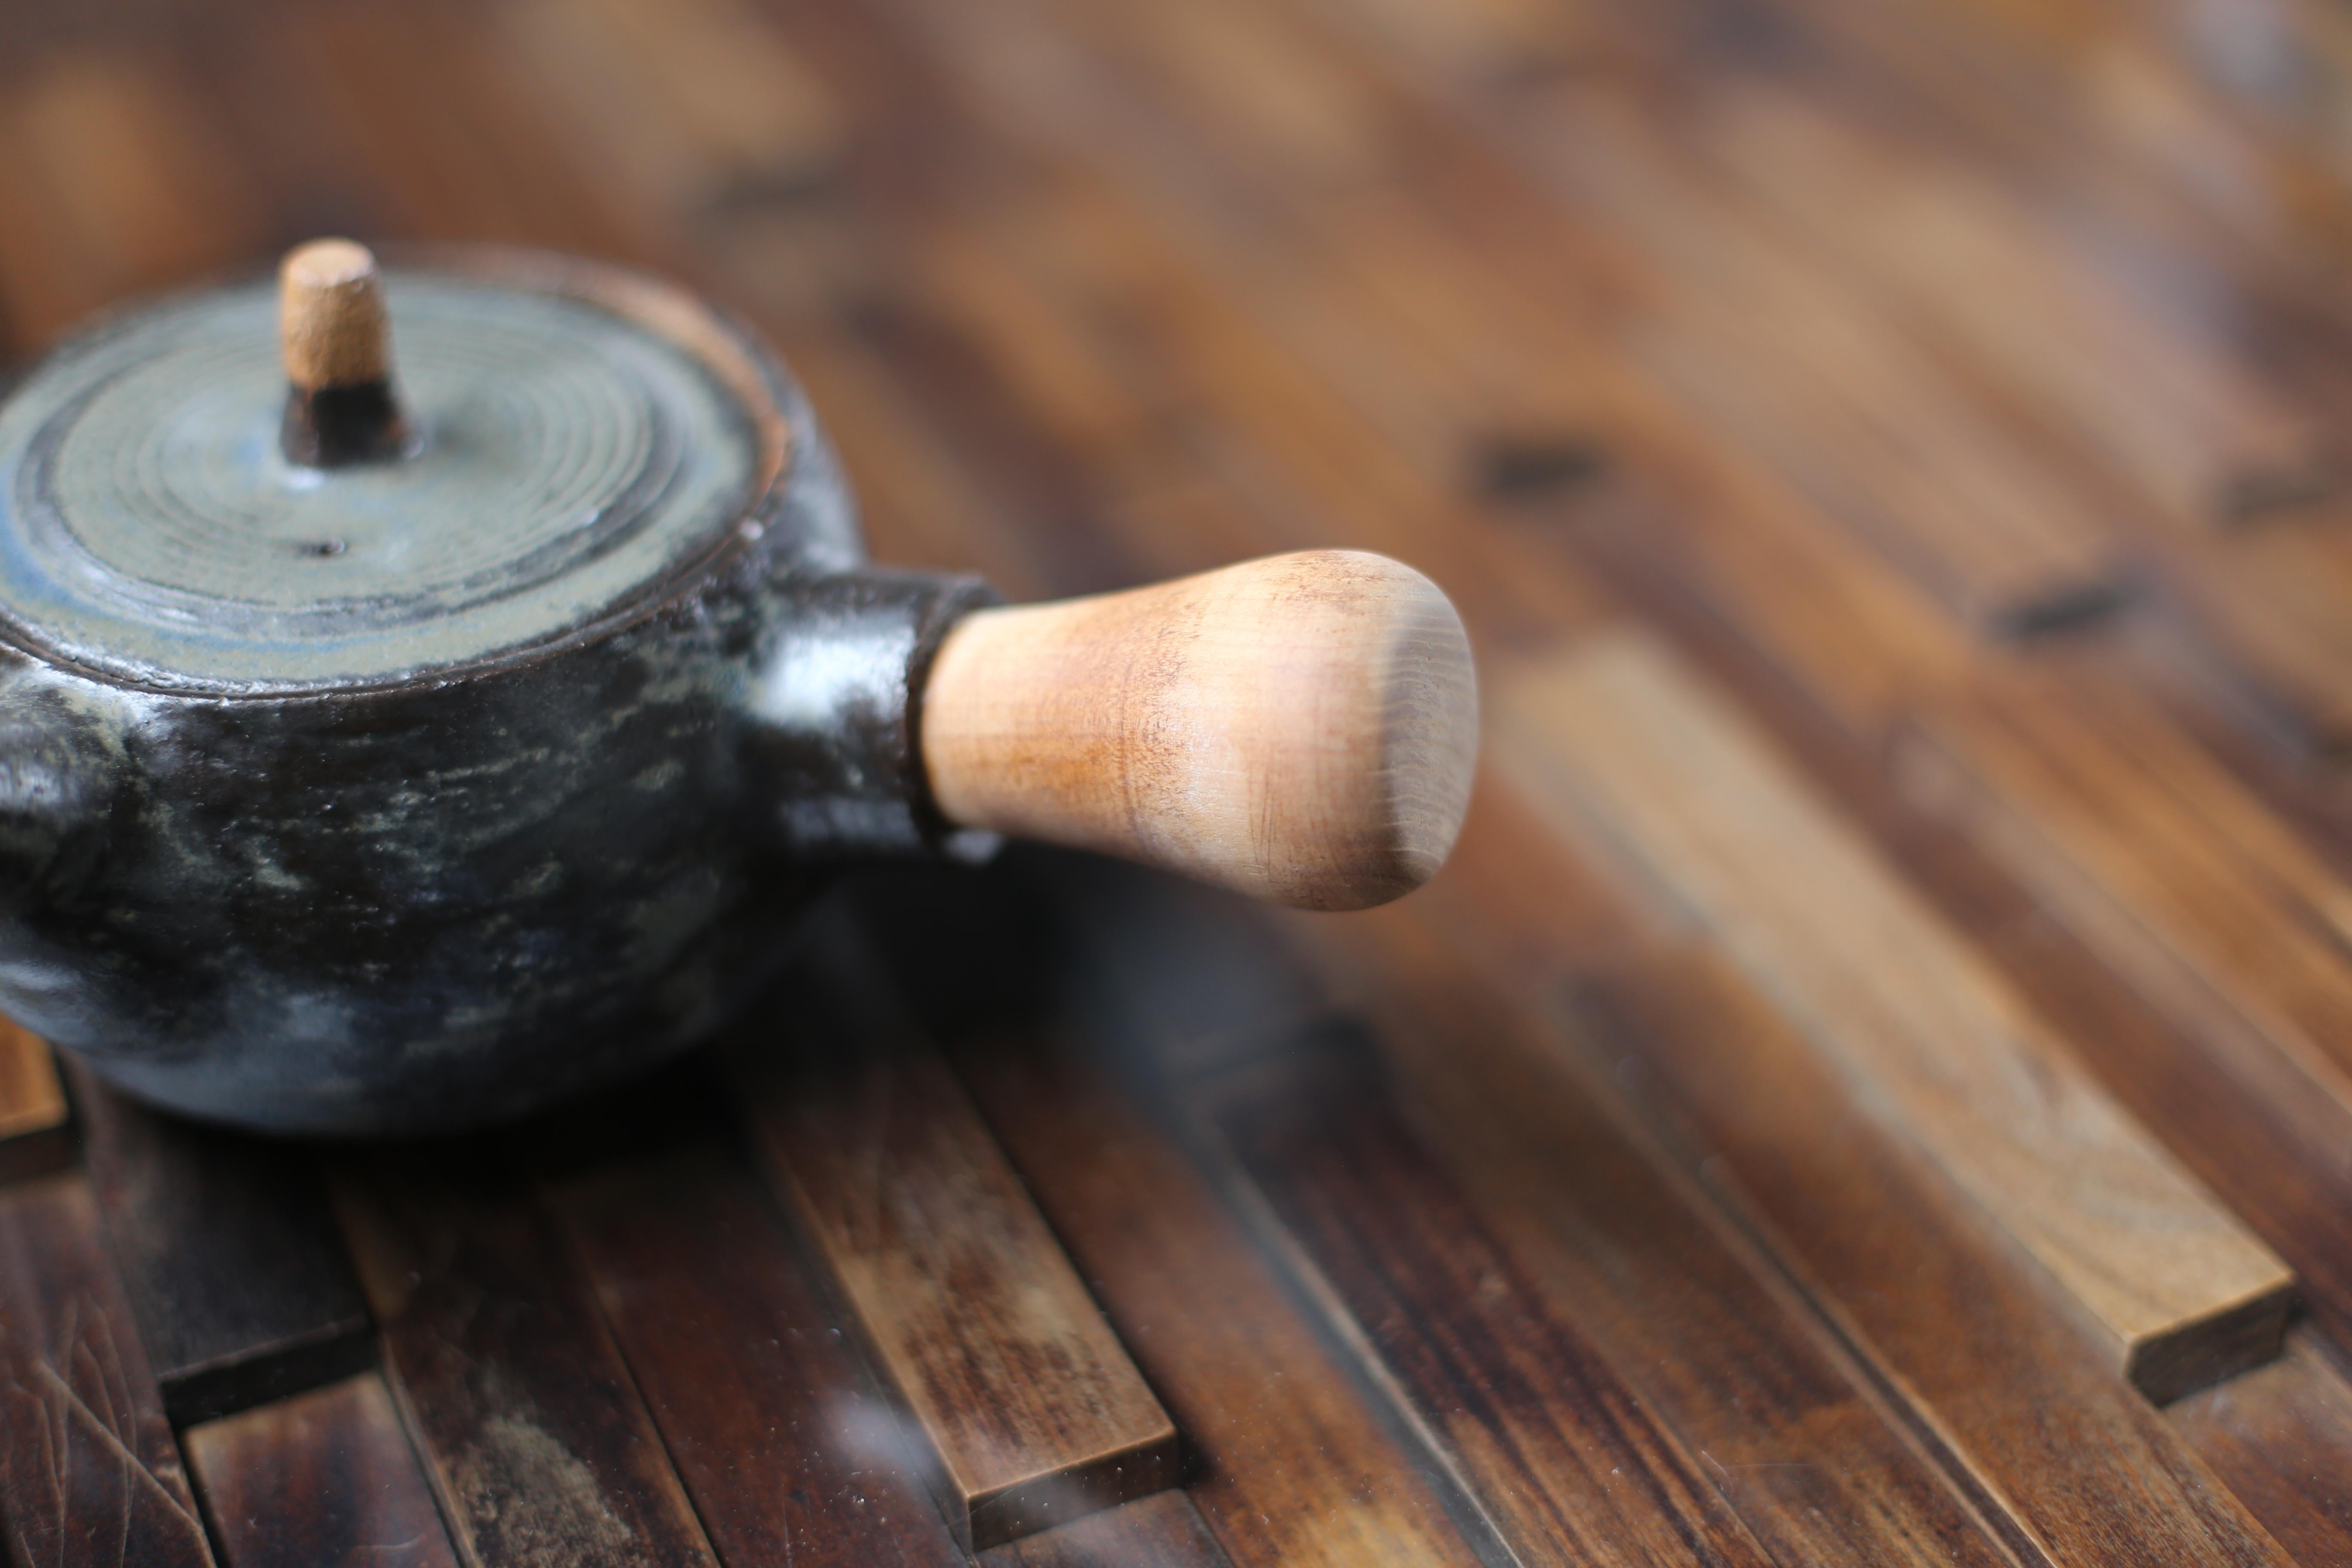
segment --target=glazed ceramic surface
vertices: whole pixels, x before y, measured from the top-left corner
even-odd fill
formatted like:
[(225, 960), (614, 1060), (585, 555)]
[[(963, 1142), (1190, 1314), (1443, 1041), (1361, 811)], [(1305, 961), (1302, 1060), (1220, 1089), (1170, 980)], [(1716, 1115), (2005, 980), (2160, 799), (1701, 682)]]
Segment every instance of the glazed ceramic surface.
[(836, 464), (798, 390), (757, 343), (691, 300), (631, 275), (540, 258), (483, 254), (386, 274), (408, 450), (396, 460), (320, 470), (287, 462), (278, 444), (284, 392), (268, 284), (195, 296), (118, 319), (55, 353), (0, 405), (0, 1006), (137, 1093), (204, 1116), (301, 1132), (393, 1132), (493, 1118), (643, 1065), (712, 1027), (763, 975), (789, 919), (829, 859), (947, 846), (917, 777), (908, 697), (946, 625), (988, 595), (974, 583), (868, 570)]

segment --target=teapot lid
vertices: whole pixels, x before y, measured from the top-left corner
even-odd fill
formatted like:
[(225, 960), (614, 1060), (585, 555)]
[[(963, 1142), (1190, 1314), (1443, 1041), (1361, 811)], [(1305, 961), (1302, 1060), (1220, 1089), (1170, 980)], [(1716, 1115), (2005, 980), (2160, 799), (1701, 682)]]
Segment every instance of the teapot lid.
[[(290, 292), (282, 365), (279, 289), (265, 280), (180, 299), (112, 321), (51, 355), (0, 406), (0, 635), (44, 656), (138, 686), (234, 695), (347, 689), (405, 682), (528, 654), (640, 614), (760, 528), (757, 505), (783, 471), (788, 446), (778, 372), (746, 337), (680, 291), (616, 269), (521, 253), (469, 250), (383, 273), (354, 246), (362, 263), (373, 321), (386, 441), (365, 460), (324, 466), (295, 439), (297, 420), (331, 413), (334, 388), (288, 390), (288, 369), (300, 363)], [(382, 321), (389, 315), (393, 367), (383, 353)]]

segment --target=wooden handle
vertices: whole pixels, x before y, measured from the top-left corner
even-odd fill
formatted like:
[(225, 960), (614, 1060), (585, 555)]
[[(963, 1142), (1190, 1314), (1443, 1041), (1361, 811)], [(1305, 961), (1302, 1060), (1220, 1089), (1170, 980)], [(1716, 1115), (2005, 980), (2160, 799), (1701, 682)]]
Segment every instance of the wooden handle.
[(1384, 556), (1321, 550), (1272, 557), (1127, 593), (973, 613), (953, 628), (937, 654), (923, 698), (919, 739), (934, 801), (954, 823), (1118, 855), (1294, 905), (1329, 910), (1371, 907), (1412, 891), (1443, 865), (1464, 817), (1478, 733), (1475, 671), (1466, 637), (1454, 606), (1428, 578)]

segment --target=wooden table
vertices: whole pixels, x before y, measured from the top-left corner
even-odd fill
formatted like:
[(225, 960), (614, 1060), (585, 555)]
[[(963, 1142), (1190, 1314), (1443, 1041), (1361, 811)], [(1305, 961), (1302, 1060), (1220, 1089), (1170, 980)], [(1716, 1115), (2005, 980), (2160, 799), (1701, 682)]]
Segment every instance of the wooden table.
[(553, 245), (669, 271), (751, 318), (785, 351), (845, 450), (882, 559), (982, 570), (1017, 597), (1089, 591), (1294, 546), (1370, 546), (1424, 567), (1460, 604), (1482, 655), (1489, 760), (1456, 862), (1421, 895), (1363, 917), (1284, 917), (1079, 858), (1016, 851), (985, 874), (905, 868), (855, 877), (814, 917), (787, 981), (727, 1041), (645, 1085), (492, 1136), (420, 1148), (308, 1150), (184, 1128), (117, 1100), (16, 1033), (0, 1045), (0, 1559), (31, 1564), (2339, 1564), (2352, 1562), (2352, 204), (2344, 137), (2352, 26), (2322, 1), (1557, 0), (320, 0), (0, 8), (0, 350), (21, 359), (120, 297), (268, 260), (318, 232)]

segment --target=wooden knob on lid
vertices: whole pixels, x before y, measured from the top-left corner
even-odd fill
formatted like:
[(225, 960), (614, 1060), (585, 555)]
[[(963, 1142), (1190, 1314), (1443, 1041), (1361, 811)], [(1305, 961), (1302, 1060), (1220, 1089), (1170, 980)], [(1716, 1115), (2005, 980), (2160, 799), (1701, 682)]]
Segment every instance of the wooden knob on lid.
[(919, 742), (934, 802), (952, 823), (1124, 856), (1297, 907), (1359, 910), (1392, 900), (1426, 881), (1449, 854), (1467, 804), (1478, 735), (1475, 671), (1467, 640), (1454, 606), (1426, 577), (1384, 556), (1321, 550), (1273, 557), (1139, 590), (1058, 603), (978, 611), (957, 625), (939, 648), (923, 696)]
[(405, 429), (394, 391), (390, 324), (375, 258), (366, 247), (347, 239), (321, 239), (298, 247), (285, 258), (280, 269), (280, 348), (289, 389), (280, 443), (289, 461), (310, 467), (331, 467), (397, 456), (404, 446)]

